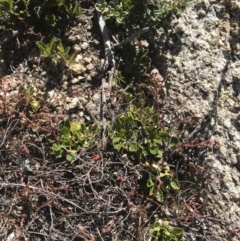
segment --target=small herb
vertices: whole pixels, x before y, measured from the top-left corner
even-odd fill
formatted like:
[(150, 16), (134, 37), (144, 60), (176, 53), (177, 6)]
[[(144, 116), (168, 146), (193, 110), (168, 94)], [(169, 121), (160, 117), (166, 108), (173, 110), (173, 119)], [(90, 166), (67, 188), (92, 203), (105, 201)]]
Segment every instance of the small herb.
[(21, 96), (20, 100), (19, 101), (16, 106), (17, 108), (18, 106), (20, 112), (21, 111), (24, 109), (30, 114), (35, 112), (41, 107), (42, 97), (36, 93), (34, 93), (34, 89), (33, 85), (30, 84), (26, 86), (21, 86), (19, 89), (19, 96)]
[(164, 171), (160, 172), (159, 172), (157, 176), (152, 175), (154, 174), (149, 174), (149, 177), (147, 182), (147, 186), (149, 189), (149, 195), (151, 196), (155, 196), (158, 202), (163, 202), (164, 200), (164, 192), (165, 194), (167, 190), (179, 190), (180, 188), (179, 184), (177, 180), (173, 178), (172, 174), (168, 172)]
[(168, 221), (161, 221), (161, 220), (159, 221), (154, 223), (153, 227), (151, 229), (150, 227), (149, 233), (152, 237), (153, 239), (151, 240), (156, 241), (160, 241), (158, 240), (167, 241), (183, 241), (182, 237), (183, 233), (183, 229), (178, 227), (170, 228), (169, 223)]
[(80, 151), (90, 149), (96, 146), (97, 144), (94, 138), (97, 134), (98, 127), (96, 125), (92, 125), (86, 126), (85, 124), (76, 122), (71, 122), (68, 120), (61, 126), (60, 131), (60, 135), (56, 143), (53, 143), (52, 148), (52, 153), (58, 158), (60, 158), (65, 157), (67, 161), (72, 162), (74, 161), (75, 157)]
[(109, 135), (113, 143), (113, 147), (117, 150), (124, 150), (129, 152), (133, 152), (137, 153), (140, 158), (152, 155), (156, 157), (162, 157), (162, 150), (165, 145), (169, 145), (173, 146), (178, 143), (178, 139), (174, 137), (170, 137), (166, 128), (159, 130), (158, 127), (158, 120), (159, 122), (158, 114), (150, 107), (146, 107), (142, 109), (134, 105), (130, 105), (129, 111), (124, 114), (117, 117), (115, 121), (109, 126)]
[(66, 47), (66, 48), (62, 45), (61, 40), (54, 38), (52, 38), (50, 42), (47, 44), (46, 44), (41, 41), (37, 41), (36, 44), (38, 47), (41, 53), (41, 56), (44, 58), (52, 59), (50, 60), (54, 63), (58, 63), (61, 62), (65, 65), (67, 66), (73, 64), (77, 55), (77, 53), (75, 52), (71, 55), (69, 56), (70, 47)]
[(125, 19), (128, 14), (128, 12), (124, 10), (122, 3), (116, 4), (112, 1), (110, 1), (107, 5), (106, 1), (102, 0), (100, 2), (100, 3), (95, 4), (97, 11), (102, 12), (103, 16), (105, 20), (112, 18), (115, 19), (117, 24), (121, 24), (124, 23)]

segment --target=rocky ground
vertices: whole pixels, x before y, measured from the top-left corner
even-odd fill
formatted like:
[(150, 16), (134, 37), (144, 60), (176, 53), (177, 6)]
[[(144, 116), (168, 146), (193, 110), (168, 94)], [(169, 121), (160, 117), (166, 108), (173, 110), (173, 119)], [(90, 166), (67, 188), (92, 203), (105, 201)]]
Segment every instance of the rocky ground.
[(240, 191), (239, 181), (240, 145), (240, 96), (239, 63), (240, 29), (239, 25), (240, 21), (240, 4), (236, 1), (195, 1), (192, 7), (182, 14), (180, 19), (176, 19), (172, 24), (172, 29), (170, 41), (166, 43), (165, 39), (158, 44), (166, 47), (159, 50), (159, 56), (163, 56), (167, 66), (167, 70), (171, 75), (169, 83), (167, 104), (165, 105), (174, 108), (174, 116), (181, 116), (186, 117), (190, 115), (195, 116), (204, 117), (209, 123), (203, 122), (198, 134), (203, 135), (211, 135), (211, 140), (215, 141), (219, 146), (219, 151), (212, 150), (206, 154), (204, 164), (210, 168), (211, 176), (212, 181), (206, 186), (208, 201), (207, 208), (213, 212), (215, 219), (208, 219), (208, 224), (212, 233), (206, 232), (206, 240), (239, 240), (239, 236), (234, 237), (227, 234), (230, 230), (238, 229), (240, 222), (239, 195)]
[[(92, 123), (101, 120), (101, 61), (104, 57), (102, 40), (94, 8), (90, 6), (88, 10), (60, 36), (79, 51), (75, 65), (68, 69), (61, 69), (42, 60), (35, 44), (31, 39), (40, 40), (42, 36), (37, 36), (31, 31), (12, 40), (1, 48), (1, 64), (0, 68), (1, 84), (1, 104), (14, 102), (20, 103), (19, 86), (31, 83), (44, 105), (41, 116), (36, 115), (34, 120), (20, 114), (24, 112), (20, 104), (18, 114), (8, 107), (10, 118), (6, 119), (0, 116), (1, 130), (0, 142), (1, 154), (1, 174), (0, 178), (1, 190), (0, 212), (1, 216), (0, 239), (9, 241), (14, 240), (149, 240), (148, 230), (155, 220), (166, 217), (159, 211), (162, 207), (143, 198), (144, 191), (140, 183), (146, 179), (143, 169), (132, 157), (106, 150), (102, 150), (100, 145), (91, 152), (81, 152), (74, 165), (52, 159), (47, 137), (54, 135), (64, 118)], [(187, 213), (195, 213), (195, 217), (178, 215), (174, 206), (163, 204), (173, 224), (180, 225), (185, 229), (184, 239), (213, 241), (240, 240), (240, 210), (239, 206), (240, 194), (240, 72), (240, 2), (230, 1), (195, 0), (180, 17), (172, 21), (167, 32), (159, 28), (154, 38), (147, 38), (138, 44), (150, 49), (151, 69), (157, 69), (166, 81), (161, 111), (173, 134), (180, 136), (187, 148), (187, 158), (174, 163), (178, 173), (186, 161), (195, 165), (194, 169), (200, 176), (198, 185), (189, 183), (183, 178), (183, 188), (175, 200), (188, 205), (192, 197), (198, 197), (199, 211), (191, 210)], [(109, 107), (112, 116), (119, 114), (127, 104), (127, 100), (116, 87), (108, 96), (114, 107)], [(171, 153), (169, 159), (178, 158)], [(120, 67), (117, 64), (116, 79)], [(97, 141), (101, 142), (101, 137), (97, 137)], [(26, 163), (27, 157), (31, 163)]]

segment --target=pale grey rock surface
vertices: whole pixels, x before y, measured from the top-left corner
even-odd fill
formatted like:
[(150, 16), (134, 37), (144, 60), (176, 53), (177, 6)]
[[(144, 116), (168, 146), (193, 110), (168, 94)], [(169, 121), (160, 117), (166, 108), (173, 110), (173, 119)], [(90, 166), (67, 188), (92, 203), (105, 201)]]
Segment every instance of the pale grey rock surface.
[[(240, 240), (240, 234), (229, 236), (229, 230), (240, 227), (240, 127), (240, 2), (236, 1), (225, 1), (195, 0), (191, 6), (182, 14), (180, 18), (173, 21), (171, 25), (172, 29), (169, 34), (171, 38), (167, 41), (163, 31), (159, 30), (158, 42), (159, 46), (165, 46), (159, 48), (160, 61), (164, 60), (167, 71), (171, 76), (167, 83), (168, 87), (166, 105), (171, 109), (175, 116), (187, 116), (191, 115), (203, 117), (215, 112), (216, 116), (214, 121), (214, 114), (211, 121), (212, 129), (212, 135), (211, 140), (219, 144), (219, 151), (206, 154), (205, 161), (205, 165), (209, 167), (212, 176), (212, 180), (208, 185), (208, 209), (217, 221), (208, 220), (209, 231), (206, 234), (206, 240), (229, 240), (236, 241)], [(159, 67), (163, 75), (165, 75), (164, 68)], [(216, 126), (213, 125), (216, 119)]]

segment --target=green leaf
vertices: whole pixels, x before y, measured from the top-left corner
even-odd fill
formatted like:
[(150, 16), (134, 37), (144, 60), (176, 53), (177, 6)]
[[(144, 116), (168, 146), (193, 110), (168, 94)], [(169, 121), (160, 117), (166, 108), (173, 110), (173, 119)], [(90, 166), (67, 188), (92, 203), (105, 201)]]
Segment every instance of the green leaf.
[(119, 130), (122, 137), (125, 137), (127, 134), (127, 130), (122, 128)]
[(158, 202), (163, 202), (163, 198), (164, 198), (162, 190), (159, 190), (156, 195), (156, 198)]
[(153, 226), (155, 229), (156, 227), (159, 232), (161, 228), (161, 226), (160, 221), (159, 223), (158, 221), (154, 223)]
[(59, 60), (63, 61), (65, 65), (66, 63), (67, 65), (67, 58), (64, 54), (59, 52), (57, 55), (58, 59), (57, 57), (57, 62), (59, 62)]
[(159, 134), (160, 137), (163, 138), (167, 138), (169, 136), (167, 132), (163, 131), (160, 131)]
[(154, 155), (158, 154), (158, 148), (156, 147), (154, 148), (150, 148), (150, 152), (153, 156)]
[(75, 5), (70, 5), (70, 9), (69, 7), (68, 12), (72, 14), (72, 15), (76, 15), (80, 14), (85, 13), (85, 10), (81, 8), (79, 4), (77, 3), (73, 4)]
[(174, 179), (170, 182), (170, 187), (171, 185), (172, 189), (176, 190), (179, 190), (180, 188), (178, 181), (175, 179)]
[(57, 0), (57, 4), (60, 8), (60, 6), (64, 6), (65, 4), (65, 0)]
[(137, 149), (137, 143), (130, 143), (129, 147), (129, 151), (132, 152), (137, 152), (138, 147)]
[(149, 191), (149, 195), (152, 196), (154, 193), (156, 188), (155, 185), (151, 187), (150, 187)]
[(49, 43), (47, 45), (47, 50), (50, 54), (54, 54), (56, 50), (55, 48), (56, 44), (59, 40), (57, 40), (53, 37)]
[(33, 85), (29, 84), (26, 88), (26, 94), (30, 96), (32, 96), (34, 91), (34, 89)]
[(162, 150), (158, 150), (158, 153), (156, 157), (161, 158), (163, 154)]
[(172, 229), (171, 232), (172, 234), (179, 238), (183, 235), (183, 229), (181, 228), (176, 227)]
[(81, 124), (80, 127), (81, 125), (81, 132), (84, 134), (86, 134), (87, 130), (87, 128), (85, 124)]
[(71, 154), (67, 154), (66, 159), (68, 160), (66, 161), (72, 162), (74, 160), (74, 156)]
[(114, 137), (113, 140), (114, 145), (115, 144), (119, 143), (119, 142), (121, 139), (121, 137)]
[(160, 172), (159, 176), (162, 177), (168, 176), (172, 176), (170, 173), (166, 172)]
[(39, 109), (40, 105), (39, 101), (37, 99), (33, 99), (35, 100), (32, 100), (30, 104), (32, 105), (30, 106), (34, 109), (32, 110), (36, 110), (35, 111)]
[(169, 227), (169, 222), (165, 220), (164, 220), (161, 225), (163, 229), (168, 229)]
[(45, 17), (46, 22), (49, 24), (53, 25), (53, 27), (56, 23), (56, 16), (53, 14), (47, 14)]
[(156, 138), (152, 140), (154, 141), (154, 142), (158, 144), (161, 144), (162, 142), (162, 138)]
[(69, 50), (70, 52), (70, 47), (68, 45), (64, 50), (65, 55), (68, 56)]
[(122, 119), (120, 116), (119, 119), (118, 117), (114, 123), (114, 126), (115, 124), (117, 128), (121, 128), (122, 126)]
[(153, 115), (152, 120), (154, 124), (157, 124), (158, 122), (158, 115)]
[(150, 51), (146, 49), (146, 50), (143, 51), (141, 57), (145, 57), (148, 53)]
[(144, 149), (143, 148), (142, 153), (145, 157), (148, 156), (148, 152)]
[(62, 130), (60, 131), (62, 135), (65, 135), (63, 136), (68, 137), (70, 133), (68, 128), (64, 126), (60, 129)]
[(133, 129), (128, 129), (127, 134), (126, 132), (126, 137), (127, 139), (131, 139), (135, 133), (135, 137), (138, 136), (137, 132), (132, 130)]
[(150, 228), (149, 233), (151, 235), (155, 234), (159, 232), (161, 228), (160, 226), (156, 227), (158, 226), (155, 227), (155, 223), (153, 228)]
[(150, 228), (149, 233), (151, 236), (157, 231), (153, 228)]
[(130, 115), (126, 117), (125, 120), (125, 126), (129, 128), (131, 127), (132, 124), (133, 126), (134, 122), (133, 117)]
[(66, 128), (70, 129), (70, 125), (71, 123), (69, 119), (67, 119), (61, 126), (61, 127), (65, 126)]
[(13, 1), (11, 0), (8, 0), (4, 1), (0, 1), (0, 10), (7, 11), (7, 12), (11, 12), (11, 11), (13, 7)]
[(96, 3), (95, 5), (95, 9), (99, 12), (102, 12), (102, 9), (100, 4)]
[(57, 158), (61, 158), (62, 156), (63, 151), (61, 147), (61, 145), (54, 144), (51, 149), (52, 149), (53, 152), (52, 152), (56, 157)]
[(142, 150), (144, 150), (146, 148), (144, 147), (142, 142), (139, 142), (138, 144), (138, 148)]
[(155, 186), (154, 185), (154, 183), (152, 179), (152, 175), (149, 175), (149, 177), (147, 181), (147, 187)]
[(36, 44), (39, 49), (41, 53), (41, 54), (45, 54), (47, 51), (47, 45), (46, 45), (42, 42), (41, 41), (37, 41)]
[(114, 144), (113, 145), (116, 150), (120, 150), (123, 146), (123, 143), (121, 142), (122, 143)]
[(130, 105), (129, 109), (131, 113), (132, 112), (136, 112), (137, 111), (137, 107), (134, 105)]
[(74, 133), (80, 130), (81, 129), (81, 125), (79, 123), (73, 122), (70, 124), (70, 130), (73, 134)]
[(52, 149), (54, 151), (60, 151), (61, 149), (61, 145), (53, 144)]
[(164, 235), (167, 236), (166, 239), (166, 240), (170, 239), (168, 238), (171, 237), (171, 232), (170, 234), (169, 230), (165, 229), (164, 231)]
[(65, 50), (63, 45), (62, 44), (60, 40), (58, 40), (57, 43), (56, 49), (61, 53), (65, 54)]
[(54, 151), (54, 153), (52, 154), (54, 154), (56, 158), (61, 158), (62, 156), (63, 151), (61, 150), (59, 151)]
[(76, 132), (72, 133), (72, 136), (71, 136), (73, 140), (77, 142), (77, 141), (81, 139), (82, 136), (80, 132)]
[(68, 136), (64, 136), (61, 140), (61, 144), (65, 147), (71, 147), (74, 142), (74, 141), (71, 137), (69, 138)]
[(170, 146), (172, 147), (178, 144), (179, 143), (179, 139), (176, 137), (170, 137)]
[(72, 64), (75, 63), (75, 60), (78, 54), (79, 53), (75, 52), (72, 54), (71, 55), (68, 60), (68, 64)]

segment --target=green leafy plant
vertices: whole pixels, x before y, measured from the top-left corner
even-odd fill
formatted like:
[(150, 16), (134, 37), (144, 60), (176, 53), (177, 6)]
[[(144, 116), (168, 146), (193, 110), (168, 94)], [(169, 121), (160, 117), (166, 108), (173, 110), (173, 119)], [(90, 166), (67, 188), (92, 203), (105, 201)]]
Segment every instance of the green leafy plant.
[(176, 227), (170, 228), (169, 223), (168, 221), (157, 221), (159, 222), (155, 222), (152, 228), (150, 228), (149, 233), (153, 238), (152, 240), (157, 241), (161, 240), (162, 241), (183, 241), (182, 237), (183, 233), (183, 229), (178, 227)]
[(67, 161), (72, 162), (73, 162), (76, 155), (81, 151), (93, 148), (97, 145), (96, 141), (94, 139), (96, 136), (98, 132), (98, 128), (96, 125), (92, 125), (86, 126), (85, 124), (76, 122), (71, 122), (68, 120), (61, 126), (60, 131), (60, 135), (56, 142), (52, 144), (52, 153), (58, 158), (60, 158), (65, 157)]
[(146, 26), (150, 26), (154, 28), (160, 26), (165, 21), (170, 21), (173, 15), (175, 15), (184, 10), (191, 2), (191, 0), (182, 0), (162, 1), (158, 1), (155, 4), (154, 1), (149, 1), (141, 0), (143, 1), (127, 0), (120, 0), (110, 1), (108, 4), (105, 0), (101, 0), (99, 4), (95, 4), (96, 9), (101, 12), (102, 12), (104, 19), (115, 19), (118, 24), (122, 24), (123, 23), (129, 25), (135, 24), (139, 24), (140, 22), (144, 22)]
[[(48, 10), (56, 7), (69, 13), (73, 15), (78, 15), (76, 14), (84, 13), (84, 11), (80, 6), (78, 2), (72, 3), (71, 1), (67, 0), (53, 0), (40, 2), (36, 0), (28, 0), (30, 1), (22, 0), (17, 1), (9, 0), (1, 0), (0, 3), (0, 11), (4, 11), (10, 13), (10, 14), (19, 15), (25, 12), (33, 13), (32, 11), (32, 7), (41, 7), (42, 10), (45, 10), (46, 13), (50, 11)], [(30, 9), (27, 7), (31, 7)]]
[[(75, 2), (76, 3), (71, 3), (71, 1), (65, 0), (53, 0), (46, 2), (46, 6), (45, 4), (44, 9), (46, 10), (45, 17), (45, 22), (53, 26), (58, 22), (59, 18), (58, 19), (58, 14), (63, 13), (74, 17), (85, 12), (80, 6), (79, 3)], [(42, 9), (43, 9), (40, 4), (39, 8)]]
[(16, 1), (10, 0), (0, 0), (0, 18), (1, 28), (5, 30), (6, 29), (12, 29), (19, 25), (19, 20), (25, 25), (34, 24), (35, 26), (39, 24), (45, 23), (46, 25), (50, 25), (55, 26), (59, 21), (65, 17), (69, 18), (70, 17), (74, 17), (85, 12), (80, 6), (80, 4), (76, 1), (73, 2), (69, 0), (50, 0), (46, 1), (32, 0), (20, 0)]
[(10, 0), (1, 0), (0, 3), (0, 29), (5, 31), (6, 30), (13, 29), (15, 25), (17, 25), (19, 30), (19, 24), (23, 23), (25, 19), (29, 17), (30, 15), (28, 11), (28, 5), (29, 1), (23, 0), (16, 1)]
[(114, 79), (114, 84), (117, 85), (121, 86), (124, 88), (128, 86), (129, 88), (129, 83), (132, 82), (135, 86), (137, 82), (138, 83), (144, 82), (147, 78), (141, 73), (150, 71), (151, 67), (148, 54), (149, 54), (149, 50), (145, 48), (140, 47), (140, 49), (137, 49), (135, 45), (127, 44), (122, 47), (124, 54), (120, 60), (120, 70), (116, 79)]
[(57, 39), (53, 37), (49, 43), (47, 44), (46, 44), (41, 41), (37, 41), (36, 44), (40, 51), (43, 58), (47, 58), (51, 60), (54, 63), (58, 63), (60, 62), (67, 66), (73, 63), (74, 63), (77, 53), (75, 52), (71, 55), (69, 56), (70, 47), (66, 47), (66, 48), (62, 45), (61, 40)]
[(156, 27), (163, 23), (165, 20), (165, 22), (169, 22), (171, 19), (173, 15), (177, 15), (177, 14), (185, 9), (186, 9), (186, 7), (190, 5), (191, 1), (189, 0), (175, 0), (171, 1), (159, 1), (159, 3), (153, 6), (149, 7), (146, 8), (146, 14), (145, 12), (146, 17), (148, 17), (152, 27)]
[(104, 0), (100, 0), (100, 3), (96, 3), (95, 6), (97, 10), (97, 11), (102, 12), (103, 16), (105, 20), (112, 18), (115, 19), (117, 24), (121, 24), (124, 23), (125, 19), (129, 12), (124, 10), (122, 3), (120, 1), (117, 5), (115, 2), (111, 1), (107, 4), (108, 3)]
[(78, 16), (77, 15), (85, 13), (84, 9), (81, 8), (79, 4), (80, 3), (77, 3), (73, 4), (69, 4), (69, 7), (67, 7), (67, 11), (70, 15), (74, 16)]
[(149, 52), (148, 49), (141, 49), (137, 50), (135, 46), (128, 44), (123, 46), (123, 50), (125, 53), (122, 59), (121, 58), (122, 68), (123, 66), (121, 73), (122, 75), (127, 81), (129, 84), (129, 81), (134, 80), (134, 82), (140, 82), (143, 78), (141, 72), (145, 71), (148, 72), (151, 66), (147, 56)]
[(0, 11), (6, 12), (10, 14), (11, 15), (19, 16), (23, 14), (27, 11), (28, 5), (28, 1), (24, 0), (17, 1), (20, 3), (18, 4), (12, 0), (1, 0), (0, 3)]
[(178, 181), (176, 180), (170, 172), (164, 171), (160, 171), (157, 176), (153, 175), (154, 174), (149, 174), (149, 177), (147, 182), (147, 186), (149, 189), (149, 195), (151, 196), (155, 196), (158, 202), (163, 202), (164, 200), (164, 193), (169, 190), (179, 190), (180, 188)]
[(19, 113), (24, 112), (27, 114), (34, 112), (35, 109), (34, 106), (35, 101), (37, 101), (35, 96), (33, 95), (34, 93), (34, 89), (32, 85), (23, 85), (19, 87), (19, 91), (13, 95), (9, 95), (9, 93), (8, 88), (4, 87), (3, 88), (4, 98), (0, 98), (1, 104), (0, 112), (2, 115), (9, 116), (15, 115), (15, 113)]
[(20, 86), (19, 91), (19, 99), (17, 103), (16, 104), (16, 108), (20, 111), (26, 110), (29, 114), (36, 112), (41, 106), (42, 98), (40, 95), (34, 92), (34, 88), (33, 85), (30, 84), (25, 86)]
[(161, 157), (163, 153), (163, 149), (164, 145), (168, 145), (173, 146), (178, 143), (178, 139), (174, 137), (170, 137), (166, 128), (159, 130), (158, 127), (159, 118), (157, 113), (155, 113), (154, 109), (150, 107), (138, 108), (134, 105), (130, 105), (129, 110), (125, 114), (118, 116), (113, 123), (109, 125), (109, 135), (113, 143), (113, 147), (117, 150), (125, 150), (130, 152), (137, 153), (140, 158), (152, 155), (156, 157)]

